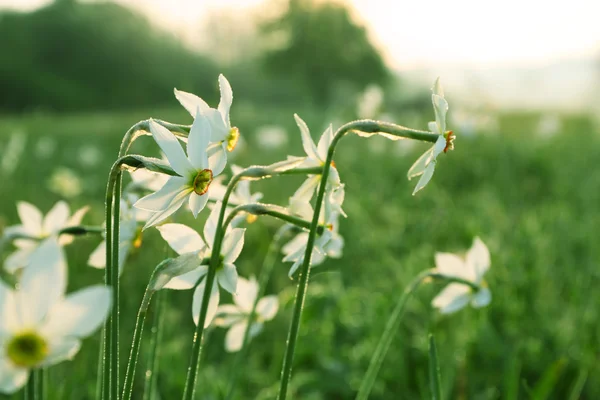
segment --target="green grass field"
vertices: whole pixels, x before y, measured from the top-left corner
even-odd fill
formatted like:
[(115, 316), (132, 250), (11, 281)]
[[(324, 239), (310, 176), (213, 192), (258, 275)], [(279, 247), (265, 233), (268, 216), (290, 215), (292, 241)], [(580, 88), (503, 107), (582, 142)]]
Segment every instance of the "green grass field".
[[(404, 320), (381, 371), (371, 399), (429, 399), (427, 376), (427, 334), (433, 331), (437, 340), (446, 399), (600, 399), (600, 247), (598, 241), (600, 222), (600, 137), (588, 117), (564, 116), (559, 134), (548, 138), (535, 134), (538, 114), (512, 113), (499, 115), (499, 133), (483, 130), (476, 135), (462, 135), (457, 128), (456, 150), (440, 157), (434, 179), (425, 190), (412, 198), (413, 182), (407, 182), (406, 171), (427, 146), (423, 144), (409, 149), (405, 142), (390, 142), (385, 139), (349, 137), (339, 146), (335, 161), (346, 187), (345, 209), (349, 218), (342, 221), (340, 230), (346, 241), (343, 258), (329, 261), (313, 270), (296, 355), (292, 386), (294, 399), (353, 399), (388, 316), (405, 286), (419, 271), (433, 267), (435, 251), (462, 252), (470, 247), (474, 235), (483, 238), (492, 253), (492, 266), (486, 277), (494, 297), (489, 307), (480, 310), (468, 309), (443, 317), (429, 303), (442, 286), (425, 284), (410, 302)], [(71, 209), (87, 204), (92, 207), (85, 224), (102, 224), (105, 182), (123, 133), (138, 120), (153, 117), (188, 124), (190, 117), (182, 110), (145, 110), (136, 112), (58, 117), (38, 115), (0, 118), (1, 227), (17, 223), (16, 201), (27, 200), (46, 212), (64, 194), (71, 195)], [(267, 292), (280, 294), (280, 313), (251, 344), (249, 356), (239, 362), (223, 349), (224, 329), (211, 329), (203, 357), (199, 387), (200, 399), (218, 399), (234, 367), (241, 369), (238, 399), (271, 399), (275, 397), (296, 284), (287, 277), (289, 264), (278, 263)], [(233, 117), (245, 140), (234, 161), (238, 165), (267, 164), (291, 155), (303, 155), (299, 135), (292, 117), (293, 110), (261, 110), (235, 105)], [(192, 340), (191, 292), (168, 292), (158, 386), (161, 399), (179, 399), (184, 382)], [(155, 229), (144, 233), (144, 246), (130, 257), (122, 280), (122, 366), (126, 361), (136, 312), (151, 270), (164, 256), (164, 244)], [(87, 340), (77, 357), (50, 370), (51, 399), (92, 399), (95, 393), (99, 334)], [(258, 275), (269, 241), (280, 223), (271, 219), (262, 219), (249, 226), (244, 251), (237, 264), (241, 276)], [(69, 291), (103, 280), (103, 272), (86, 266), (86, 260), (101, 238), (83, 237), (67, 248), (70, 271)], [(259, 182), (252, 187), (265, 193), (264, 201), (283, 205), (302, 180), (301, 176)], [(266, 123), (285, 125), (290, 142), (277, 150), (260, 148), (253, 132)], [(308, 111), (299, 113), (312, 127), (313, 137), (322, 132), (327, 116)], [(147, 136), (136, 143), (134, 152), (158, 154), (156, 144)], [(141, 392), (146, 348), (142, 348), (136, 392)], [(176, 217), (201, 230), (203, 220), (194, 221), (183, 212)]]

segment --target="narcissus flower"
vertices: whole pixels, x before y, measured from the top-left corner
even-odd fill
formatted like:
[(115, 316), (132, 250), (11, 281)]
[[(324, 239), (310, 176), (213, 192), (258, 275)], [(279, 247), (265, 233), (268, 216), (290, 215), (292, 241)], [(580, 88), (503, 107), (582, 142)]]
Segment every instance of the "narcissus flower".
[(211, 142), (221, 144), (223, 152), (228, 151), (233, 151), (236, 146), (240, 136), (239, 129), (231, 126), (230, 117), (230, 110), (233, 99), (233, 95), (231, 86), (227, 79), (221, 74), (219, 77), (219, 84), (221, 96), (219, 104), (217, 109), (211, 108), (206, 102), (196, 95), (175, 89), (174, 91), (177, 99), (186, 110), (194, 117), (198, 109), (209, 121), (212, 128)]
[(166, 156), (170, 165), (179, 176), (170, 177), (166, 183), (156, 192), (146, 196), (136, 202), (134, 206), (144, 210), (153, 211), (154, 215), (146, 222), (145, 229), (161, 222), (180, 208), (187, 199), (195, 218), (204, 207), (209, 199), (208, 193), (212, 180), (223, 171), (225, 164), (217, 158), (209, 157), (207, 151), (211, 132), (211, 128), (206, 118), (198, 112), (190, 131), (187, 144), (187, 157), (178, 140), (170, 131), (151, 120), (150, 127), (152, 135)]
[[(63, 201), (59, 201), (52, 208), (45, 217), (38, 208), (31, 204), (26, 202), (17, 202), (17, 208), (18, 214), (21, 220), (22, 224), (8, 227), (5, 232), (5, 236), (14, 236), (19, 237), (12, 242), (18, 249), (8, 256), (5, 262), (5, 268), (8, 272), (13, 273), (18, 269), (23, 267), (29, 263), (29, 258), (39, 245), (41, 240), (49, 237), (58, 235), (61, 230), (68, 227), (80, 225), (83, 218), (89, 208), (87, 206), (79, 209), (71, 216), (68, 204)], [(57, 241), (62, 245), (70, 244), (74, 240), (74, 236), (66, 234), (61, 234)]]
[(448, 104), (444, 97), (444, 93), (438, 77), (434, 84), (432, 97), (432, 101), (436, 120), (428, 123), (429, 130), (440, 135), (440, 136), (433, 146), (424, 153), (412, 166), (409, 170), (407, 175), (409, 180), (418, 176), (422, 176), (414, 189), (413, 195), (425, 187), (432, 177), (435, 169), (438, 155), (453, 149), (453, 142), (455, 137), (452, 131), (446, 131), (446, 115), (448, 108)]
[(470, 303), (473, 307), (478, 308), (486, 306), (491, 302), (491, 293), (482, 277), (489, 268), (491, 264), (489, 251), (485, 244), (477, 237), (474, 241), (464, 260), (455, 254), (447, 253), (437, 253), (435, 257), (436, 267), (440, 274), (453, 277), (457, 277), (472, 282), (480, 288), (478, 291), (474, 291), (470, 286), (458, 283), (452, 283), (446, 286), (439, 295), (433, 299), (432, 305), (440, 310), (441, 313), (452, 313), (461, 309)]
[(81, 345), (81, 339), (93, 333), (105, 320), (109, 312), (111, 300), (111, 289), (105, 286), (93, 286), (78, 291), (65, 297), (67, 281), (67, 266), (61, 249), (55, 237), (44, 240), (23, 271), (17, 290), (12, 289), (0, 281), (0, 392), (13, 393), (24, 386), (32, 369), (49, 366), (74, 357)]
[[(222, 305), (218, 307), (215, 325), (229, 328), (225, 338), (225, 349), (229, 352), (234, 352), (238, 351), (242, 348), (243, 344), (244, 335), (249, 323), (254, 303), (258, 294), (259, 287), (254, 277), (250, 277), (250, 281), (239, 277), (237, 294), (233, 296), (234, 304), (230, 305)], [(279, 304), (277, 296), (271, 295), (262, 298), (258, 301), (253, 321), (249, 329), (249, 339), (255, 337), (262, 329), (263, 323), (274, 318), (278, 310)]]
[[(318, 145), (315, 145), (307, 125), (296, 113), (294, 116), (301, 133), (303, 147), (307, 155), (303, 163), (298, 166), (298, 168), (324, 167), (330, 145), (334, 137), (333, 130), (331, 125), (327, 128), (319, 140)], [(310, 175), (294, 194), (290, 199), (290, 207), (293, 212), (300, 212), (299, 206), (309, 203), (321, 179), (321, 174)], [(337, 170), (333, 162), (330, 169), (327, 184), (332, 187), (338, 187), (340, 184), (340, 178)]]
[[(244, 244), (244, 237), (245, 229), (237, 228), (228, 228), (224, 236), (220, 253), (220, 264), (217, 268), (216, 281), (213, 285), (209, 302), (207, 318), (205, 322), (205, 326), (209, 325), (216, 313), (219, 301), (219, 294), (218, 285), (232, 294), (236, 293), (238, 278), (237, 270), (234, 264), (241, 252)], [(202, 259), (211, 257), (221, 203), (217, 203), (213, 209), (204, 227), (204, 239), (194, 230), (182, 224), (165, 224), (157, 228), (170, 247), (179, 254), (183, 254), (191, 252), (199, 252), (199, 264)], [(196, 287), (193, 298), (192, 310), (194, 322), (198, 323), (199, 314), (201, 307), (205, 284), (204, 276), (208, 273), (208, 265), (200, 265), (192, 271), (174, 278), (164, 288), (184, 290), (193, 288), (200, 279), (201, 281)]]

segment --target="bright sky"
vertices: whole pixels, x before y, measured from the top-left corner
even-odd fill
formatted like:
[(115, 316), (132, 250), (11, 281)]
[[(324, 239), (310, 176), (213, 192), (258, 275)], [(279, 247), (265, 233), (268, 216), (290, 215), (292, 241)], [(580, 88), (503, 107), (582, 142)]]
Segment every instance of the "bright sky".
[[(391, 66), (402, 68), (426, 67), (457, 64), (476, 67), (493, 66), (510, 64), (528, 65), (549, 62), (557, 59), (596, 55), (600, 54), (600, 0), (423, 0), (339, 0), (354, 6), (355, 14), (368, 28), (372, 37), (384, 52)], [(141, 9), (161, 25), (180, 32), (184, 36), (191, 30), (197, 31), (199, 22), (208, 10), (226, 7), (243, 10), (253, 6), (259, 8), (263, 0), (116, 0), (122, 3)], [(49, 2), (49, 0), (0, 0), (0, 7), (31, 9)]]

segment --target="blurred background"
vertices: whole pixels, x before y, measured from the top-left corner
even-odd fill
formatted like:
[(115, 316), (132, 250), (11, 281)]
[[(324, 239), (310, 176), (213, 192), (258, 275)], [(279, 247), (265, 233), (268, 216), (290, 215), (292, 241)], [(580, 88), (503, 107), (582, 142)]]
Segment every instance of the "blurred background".
[[(292, 388), (297, 399), (353, 399), (394, 303), (416, 272), (432, 267), (435, 251), (463, 252), (470, 247), (473, 237), (479, 235), (492, 251), (492, 267), (487, 276), (494, 298), (489, 307), (441, 317), (429, 304), (440, 287), (425, 285), (410, 303), (403, 324), (383, 366), (371, 399), (427, 399), (427, 333), (436, 333), (446, 399), (600, 399), (600, 290), (600, 250), (597, 244), (600, 222), (600, 42), (599, 5), (589, 0), (562, 2), (508, 0), (498, 3), (465, 0), (410, 2), (375, 0), (142, 0), (91, 1), (0, 0), (0, 228), (17, 223), (16, 201), (34, 202), (44, 213), (59, 199), (67, 199), (73, 207), (92, 205), (86, 224), (102, 224), (105, 180), (125, 130), (138, 121), (151, 117), (188, 124), (192, 119), (173, 97), (173, 87), (197, 94), (215, 106), (219, 99), (217, 75), (224, 72), (235, 91), (231, 119), (243, 135), (232, 161), (240, 165), (265, 164), (303, 153), (292, 113), (303, 116), (316, 139), (330, 122), (336, 127), (355, 118), (377, 118), (424, 130), (433, 116), (429, 87), (440, 75), (450, 105), (448, 126), (457, 134), (456, 150), (440, 158), (435, 177), (426, 189), (414, 197), (405, 173), (427, 145), (378, 138), (346, 138), (335, 157), (346, 191), (346, 219), (340, 228), (347, 245), (343, 257), (314, 269), (296, 358)], [(242, 365), (222, 349), (223, 330), (211, 330), (202, 373), (201, 399), (218, 399), (232, 368), (242, 368), (239, 399), (275, 397), (295, 286), (287, 277), (287, 265), (280, 264), (272, 278), (267, 292), (280, 294), (281, 312), (251, 344), (250, 355)], [(177, 398), (184, 382), (191, 342), (190, 293), (169, 293), (157, 398)], [(133, 255), (123, 279), (124, 356), (148, 274), (164, 254), (158, 232), (148, 231), (143, 237), (149, 244)], [(51, 395), (57, 399), (93, 398), (98, 339), (91, 339), (74, 361), (53, 369)], [(277, 222), (263, 219), (248, 228), (247, 246), (238, 266), (242, 276), (257, 275)], [(103, 272), (86, 267), (87, 257), (100, 240), (89, 236), (70, 246), (70, 290), (102, 280)], [(302, 180), (280, 180), (255, 184), (268, 202), (284, 204)], [(135, 152), (159, 155), (153, 140), (146, 138), (136, 142)], [(199, 229), (202, 223), (178, 216)]]

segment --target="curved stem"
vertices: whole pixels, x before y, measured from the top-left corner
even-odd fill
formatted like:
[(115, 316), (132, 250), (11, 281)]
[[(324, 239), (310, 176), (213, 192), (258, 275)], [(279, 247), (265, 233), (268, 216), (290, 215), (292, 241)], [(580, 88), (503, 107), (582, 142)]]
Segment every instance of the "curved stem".
[(155, 313), (153, 319), (151, 341), (145, 376), (144, 385), (143, 400), (149, 400), (152, 398), (153, 392), (156, 388), (158, 375), (158, 366), (159, 344), (161, 341), (162, 336), (163, 316), (166, 303), (166, 298), (167, 292), (161, 290), (157, 294), (155, 302)]
[(264, 259), (263, 266), (258, 283), (258, 291), (252, 307), (248, 323), (244, 332), (242, 347), (235, 357), (230, 373), (230, 380), (227, 393), (226, 400), (230, 400), (233, 396), (235, 391), (238, 374), (241, 369), (237, 367), (240, 360), (244, 360), (248, 348), (250, 328), (256, 316), (256, 309), (259, 301), (264, 295), (268, 281), (270, 277), (277, 258), (277, 253), (281, 245), (282, 240), (286, 234), (293, 226), (288, 225), (284, 225), (275, 233)]
[(303, 262), (300, 273), (296, 294), (292, 319), (288, 333), (287, 344), (282, 367), (280, 387), (278, 396), (278, 400), (285, 400), (287, 396), (288, 385), (290, 379), (293, 360), (307, 288), (310, 269), (310, 263), (317, 231), (318, 222), (327, 184), (330, 168), (337, 143), (349, 132), (353, 131), (371, 133), (377, 133), (382, 132), (390, 135), (435, 143), (440, 135), (429, 132), (415, 130), (403, 127), (398, 125), (371, 120), (360, 120), (347, 123), (338, 129), (329, 147), (326, 159), (324, 163), (317, 195), (315, 207)]
[[(230, 225), (233, 220), (239, 213), (244, 212), (257, 216), (266, 215), (276, 218), (301, 228), (310, 229), (310, 221), (308, 221), (290, 214), (288, 210), (282, 207), (276, 205), (259, 203), (249, 203), (247, 204), (239, 205), (231, 210), (223, 224), (223, 230), (226, 231), (228, 226)], [(323, 225), (319, 225), (317, 229), (319, 234), (321, 234), (325, 228)]]
[(357, 395), (356, 400), (367, 400), (372, 388), (379, 370), (382, 364), (386, 354), (399, 327), (405, 308), (407, 301), (413, 293), (420, 285), (424, 281), (428, 279), (440, 280), (450, 283), (458, 283), (467, 285), (473, 289), (479, 290), (478, 286), (472, 282), (462, 279), (441, 274), (436, 269), (431, 269), (422, 272), (409, 284), (398, 301), (388, 320), (385, 328), (375, 351), (372, 357), (367, 371), (362, 381)]

